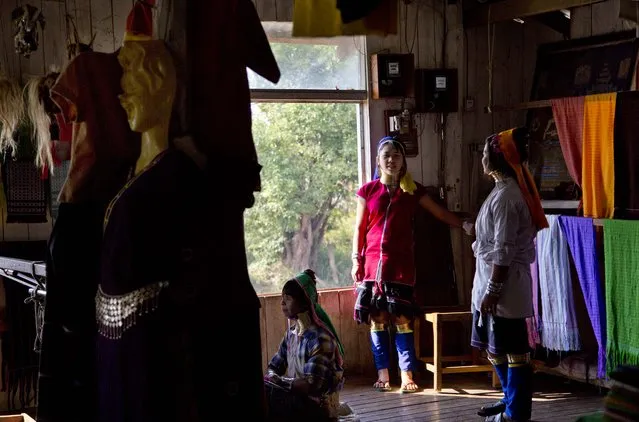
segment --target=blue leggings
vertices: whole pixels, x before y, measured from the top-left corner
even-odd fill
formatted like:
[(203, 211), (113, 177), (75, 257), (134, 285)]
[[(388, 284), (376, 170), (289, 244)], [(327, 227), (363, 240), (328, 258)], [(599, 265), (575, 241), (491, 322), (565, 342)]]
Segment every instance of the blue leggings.
[(526, 421), (530, 419), (532, 411), (532, 380), (533, 372), (530, 363), (530, 353), (523, 354), (489, 355), (489, 358), (494, 367), (502, 385), (502, 389), (504, 393), (504, 402), (506, 406), (506, 415), (513, 419), (517, 420)]
[[(395, 335), (395, 345), (398, 356), (399, 366), (402, 371), (415, 371), (416, 356), (414, 341), (414, 334), (408, 324), (401, 324), (397, 326), (397, 331)], [(372, 322), (370, 332), (371, 340), (371, 347), (375, 363), (377, 370), (388, 369), (390, 365), (390, 335), (385, 325)]]

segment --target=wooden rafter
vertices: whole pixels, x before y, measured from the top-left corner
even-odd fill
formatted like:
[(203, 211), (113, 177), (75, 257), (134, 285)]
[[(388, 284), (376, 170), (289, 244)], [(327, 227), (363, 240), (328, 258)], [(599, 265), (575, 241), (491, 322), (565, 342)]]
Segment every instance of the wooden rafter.
[(560, 33), (567, 39), (571, 37), (570, 31), (571, 27), (570, 23), (570, 19), (566, 17), (563, 13), (559, 11), (549, 12), (536, 15), (530, 17), (534, 20), (537, 21), (546, 26)]
[(639, 2), (630, 0), (621, 0), (620, 3), (619, 17), (623, 19), (629, 20), (635, 22), (639, 22)]
[(551, 107), (551, 100), (539, 100), (535, 101), (522, 102), (516, 104), (508, 105), (494, 105), (491, 107), (484, 107), (484, 113), (492, 113), (512, 111), (526, 110), (536, 108), (542, 108)]
[(511, 20), (517, 18), (523, 18), (550, 12), (598, 3), (606, 0), (503, 0), (505, 1), (489, 4), (479, 5), (464, 12), (464, 28), (480, 26), (492, 23)]

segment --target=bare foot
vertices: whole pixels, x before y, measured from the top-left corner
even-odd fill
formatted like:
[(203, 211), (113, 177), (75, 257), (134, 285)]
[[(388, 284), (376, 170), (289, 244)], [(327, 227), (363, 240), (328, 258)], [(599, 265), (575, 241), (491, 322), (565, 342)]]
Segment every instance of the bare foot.
[(413, 375), (411, 371), (401, 371), (401, 380), (402, 378), (401, 392), (408, 393), (416, 392), (419, 388), (413, 380)]
[(390, 390), (389, 375), (388, 369), (380, 369), (382, 370), (378, 370), (378, 379), (374, 384), (374, 388), (381, 391), (386, 391)]

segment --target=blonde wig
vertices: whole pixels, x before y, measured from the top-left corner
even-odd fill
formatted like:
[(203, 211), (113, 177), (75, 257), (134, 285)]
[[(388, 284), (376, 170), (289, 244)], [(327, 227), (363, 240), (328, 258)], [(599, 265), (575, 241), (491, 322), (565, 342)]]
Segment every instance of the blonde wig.
[(17, 144), (14, 136), (24, 117), (24, 104), (22, 95), (22, 91), (17, 81), (1, 76), (0, 77), (0, 122), (1, 126), (0, 133), (0, 152), (10, 151), (12, 156), (16, 155)]
[(47, 168), (53, 173), (53, 158), (51, 148), (51, 135), (50, 133), (51, 119), (45, 108), (44, 102), (42, 100), (41, 89), (46, 77), (31, 78), (26, 84), (25, 88), (27, 100), (27, 114), (32, 126), (32, 136), (36, 146), (36, 154), (35, 163), (38, 168)]

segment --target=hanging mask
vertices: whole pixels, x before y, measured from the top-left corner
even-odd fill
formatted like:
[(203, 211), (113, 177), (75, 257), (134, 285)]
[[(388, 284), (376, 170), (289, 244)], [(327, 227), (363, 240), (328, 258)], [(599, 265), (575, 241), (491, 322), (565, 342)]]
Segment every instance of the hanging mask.
[(39, 41), (39, 34), (37, 26), (39, 25), (42, 32), (45, 26), (45, 21), (44, 17), (39, 9), (33, 6), (27, 4), (13, 10), (11, 17), (15, 27), (14, 38), (14, 45), (16, 53), (26, 58), (30, 57), (31, 53), (37, 50)]

